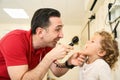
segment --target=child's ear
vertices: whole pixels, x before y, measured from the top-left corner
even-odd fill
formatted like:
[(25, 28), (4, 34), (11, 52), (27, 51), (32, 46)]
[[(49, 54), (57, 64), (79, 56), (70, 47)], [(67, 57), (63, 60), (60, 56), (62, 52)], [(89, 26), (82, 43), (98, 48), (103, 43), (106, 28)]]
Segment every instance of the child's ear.
[(106, 51), (102, 50), (101, 49), (98, 53), (98, 55), (102, 57), (103, 56), (106, 54)]

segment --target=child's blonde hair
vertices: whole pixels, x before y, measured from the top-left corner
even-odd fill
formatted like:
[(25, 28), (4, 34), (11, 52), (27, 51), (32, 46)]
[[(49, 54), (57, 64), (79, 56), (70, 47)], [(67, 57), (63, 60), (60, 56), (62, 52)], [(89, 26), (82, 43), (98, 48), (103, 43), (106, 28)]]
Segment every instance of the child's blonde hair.
[(103, 31), (99, 32), (94, 33), (97, 34), (101, 36), (102, 38), (101, 42), (100, 43), (102, 47), (102, 50), (106, 51), (106, 53), (103, 57), (104, 60), (108, 63), (111, 68), (113, 68), (116, 61), (117, 63), (118, 60), (119, 52), (117, 40), (116, 42), (115, 38), (114, 40), (112, 36), (109, 32)]

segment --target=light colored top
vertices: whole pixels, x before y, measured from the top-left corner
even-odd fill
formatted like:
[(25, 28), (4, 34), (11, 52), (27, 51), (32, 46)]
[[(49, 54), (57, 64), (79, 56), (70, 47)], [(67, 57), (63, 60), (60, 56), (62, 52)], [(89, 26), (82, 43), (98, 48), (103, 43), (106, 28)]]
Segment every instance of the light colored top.
[(91, 64), (87, 64), (85, 63), (82, 68), (81, 66), (80, 69), (79, 80), (112, 80), (112, 72), (110, 71), (112, 71), (108, 64), (102, 59), (98, 59), (96, 60), (92, 63)]

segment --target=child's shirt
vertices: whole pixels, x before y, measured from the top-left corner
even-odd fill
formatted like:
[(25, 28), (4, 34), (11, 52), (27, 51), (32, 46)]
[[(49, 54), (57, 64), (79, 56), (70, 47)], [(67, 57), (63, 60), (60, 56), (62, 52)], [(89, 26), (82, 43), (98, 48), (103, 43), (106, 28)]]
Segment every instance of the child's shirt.
[(93, 62), (94, 63), (89, 64), (83, 63), (85, 64), (81, 67), (80, 68), (80, 73), (79, 77), (80, 79), (78, 80), (112, 80), (112, 74), (110, 66), (102, 59), (98, 59)]

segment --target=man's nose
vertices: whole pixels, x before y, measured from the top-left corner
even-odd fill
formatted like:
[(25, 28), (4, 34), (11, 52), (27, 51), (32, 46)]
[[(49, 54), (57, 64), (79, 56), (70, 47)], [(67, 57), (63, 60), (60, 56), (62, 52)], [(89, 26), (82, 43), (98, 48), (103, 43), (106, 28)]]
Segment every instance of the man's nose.
[(60, 32), (59, 35), (60, 38), (63, 38), (64, 34), (63, 36), (63, 32)]

